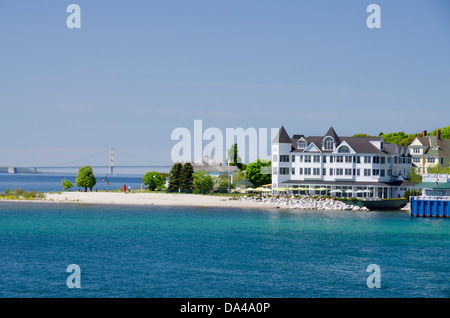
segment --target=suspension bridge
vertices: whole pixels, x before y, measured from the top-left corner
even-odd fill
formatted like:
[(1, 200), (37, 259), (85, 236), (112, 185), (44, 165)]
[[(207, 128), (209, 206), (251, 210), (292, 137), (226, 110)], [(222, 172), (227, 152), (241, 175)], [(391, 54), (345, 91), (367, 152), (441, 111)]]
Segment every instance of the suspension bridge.
[[(114, 175), (116, 169), (122, 170), (137, 169), (166, 169), (171, 167), (172, 165), (165, 163), (153, 161), (139, 156), (134, 155), (119, 149), (108, 148), (110, 149), (104, 149), (100, 152), (70, 161), (57, 164), (47, 165), (25, 166), (8, 166), (8, 173), (17, 173), (24, 170), (34, 173), (42, 172), (43, 170), (48, 171), (56, 172), (59, 170), (72, 170), (79, 169), (80, 167), (89, 165), (94, 169), (105, 169), (110, 176)], [(138, 164), (123, 164), (115, 165), (114, 160), (114, 155), (116, 152), (122, 160), (126, 157), (136, 159), (141, 163)], [(95, 157), (104, 156), (108, 153), (108, 164), (103, 165), (99, 164), (89, 164)]]

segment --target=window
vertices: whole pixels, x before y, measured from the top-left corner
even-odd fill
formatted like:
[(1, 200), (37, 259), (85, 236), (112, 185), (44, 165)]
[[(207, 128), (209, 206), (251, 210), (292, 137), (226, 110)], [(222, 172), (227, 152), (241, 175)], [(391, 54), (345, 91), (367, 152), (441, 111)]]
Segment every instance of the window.
[(300, 155), (299, 158), (299, 162), (303, 162), (303, 155)]
[(333, 158), (335, 157), (331, 156), (330, 157), (330, 161), (328, 162), (333, 163)]
[(333, 150), (334, 146), (334, 141), (332, 137), (326, 136), (328, 137), (324, 138), (323, 143), (323, 149), (326, 150)]
[(323, 156), (323, 162), (326, 163), (327, 163), (327, 156)]
[(289, 162), (289, 155), (280, 155), (280, 162)]
[(356, 176), (360, 176), (360, 169), (356, 169)]
[(280, 175), (288, 175), (289, 173), (289, 168), (284, 167), (280, 167)]
[(313, 175), (320, 175), (320, 168), (313, 168)]
[(394, 156), (394, 164), (397, 164), (398, 162), (398, 157), (396, 156)]
[(345, 169), (345, 175), (348, 175), (346, 176), (351, 175), (352, 175), (352, 169)]
[(313, 158), (313, 162), (320, 162), (320, 156), (318, 155), (314, 155)]
[(413, 153), (416, 154), (420, 154), (421, 150), (420, 152), (421, 148), (419, 147), (413, 147)]
[(345, 156), (345, 162), (347, 163), (351, 163), (352, 161), (352, 157), (350, 156)]
[(416, 163), (420, 163), (421, 159), (420, 161), (421, 158), (417, 156), (416, 156), (414, 157), (413, 158), (413, 162)]
[(323, 168), (323, 171), (322, 173), (325, 177), (326, 173), (326, 168)]
[(364, 163), (371, 163), (371, 157), (369, 156), (364, 156)]
[(364, 176), (370, 176), (371, 174), (371, 169), (364, 169)]
[(305, 162), (311, 162), (311, 156), (307, 155), (305, 155), (304, 160), (305, 158)]
[(294, 175), (295, 175), (295, 168), (292, 168), (292, 170), (291, 174)]
[(374, 156), (373, 159), (373, 163), (375, 164), (379, 164), (380, 162), (380, 157), (378, 156)]
[(373, 169), (372, 172), (373, 177), (374, 176), (378, 176), (379, 174), (379, 169)]
[(294, 162), (296, 162), (296, 158), (295, 157), (297, 156), (292, 155), (291, 161)]
[(384, 177), (385, 175), (385, 171), (386, 170), (382, 169), (380, 171), (380, 177)]
[(435, 163), (435, 157), (427, 157), (427, 163)]
[(341, 163), (343, 162), (344, 157), (342, 156), (336, 156), (336, 162)]
[(299, 168), (299, 175), (303, 175), (303, 168)]
[(336, 171), (336, 175), (343, 175), (343, 169), (341, 168), (337, 168)]
[(302, 137), (298, 142), (297, 144), (299, 149), (305, 149), (307, 147), (307, 143)]
[(305, 168), (304, 170), (304, 174), (307, 175), (311, 175), (311, 168)]
[(441, 157), (440, 160), (440, 164), (443, 165), (444, 163), (443, 157)]
[(380, 163), (383, 164), (385, 164), (385, 157), (381, 157), (380, 159)]
[(333, 176), (333, 170), (331, 167), (329, 170), (329, 175), (332, 176)]
[(341, 146), (338, 151), (338, 153), (350, 153), (350, 149), (346, 146)]

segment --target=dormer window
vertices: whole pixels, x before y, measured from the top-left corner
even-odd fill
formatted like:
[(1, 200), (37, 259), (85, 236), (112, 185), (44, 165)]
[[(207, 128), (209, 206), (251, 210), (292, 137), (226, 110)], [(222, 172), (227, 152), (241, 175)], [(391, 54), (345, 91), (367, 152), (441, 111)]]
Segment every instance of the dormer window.
[(338, 153), (350, 153), (350, 149), (346, 146), (342, 146), (338, 149)]
[(323, 143), (323, 149), (326, 150), (333, 150), (334, 148), (334, 141), (332, 137), (327, 136), (327, 137), (324, 138)]
[(307, 142), (302, 138), (298, 141), (297, 146), (298, 144), (298, 149), (303, 149), (307, 148)]

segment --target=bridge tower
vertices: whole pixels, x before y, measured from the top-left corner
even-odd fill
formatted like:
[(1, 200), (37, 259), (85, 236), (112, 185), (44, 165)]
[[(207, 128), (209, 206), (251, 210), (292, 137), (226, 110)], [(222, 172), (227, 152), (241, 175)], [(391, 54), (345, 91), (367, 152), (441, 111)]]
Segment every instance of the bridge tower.
[(113, 148), (110, 148), (109, 155), (109, 169), (108, 173), (109, 175), (113, 175), (114, 160), (113, 157)]

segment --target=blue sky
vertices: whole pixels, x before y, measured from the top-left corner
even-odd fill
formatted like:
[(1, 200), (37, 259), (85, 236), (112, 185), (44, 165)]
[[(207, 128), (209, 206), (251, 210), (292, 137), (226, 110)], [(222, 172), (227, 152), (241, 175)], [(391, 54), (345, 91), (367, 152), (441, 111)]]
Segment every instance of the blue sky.
[[(323, 135), (332, 125), (340, 136), (361, 133), (374, 134), (401, 131), (412, 133), (450, 125), (450, 2), (445, 0), (411, 1), (335, 1), (200, 0), (118, 1), (44, 1), (0, 0), (0, 96), (1, 124), (0, 165), (52, 165), (91, 155), (110, 146), (158, 162), (171, 163), (170, 151), (176, 142), (169, 138), (176, 127), (193, 128), (194, 119), (201, 119), (204, 127), (233, 128), (242, 127), (268, 128), (284, 126), (290, 134)], [(66, 8), (71, 2), (81, 6), (81, 29), (68, 29)], [(368, 29), (366, 8), (371, 2), (381, 6), (381, 29)], [(144, 163), (117, 154), (116, 164)], [(107, 156), (93, 159), (92, 164), (107, 164)]]

